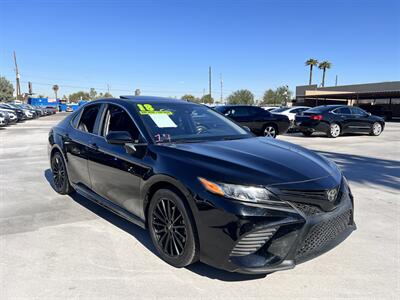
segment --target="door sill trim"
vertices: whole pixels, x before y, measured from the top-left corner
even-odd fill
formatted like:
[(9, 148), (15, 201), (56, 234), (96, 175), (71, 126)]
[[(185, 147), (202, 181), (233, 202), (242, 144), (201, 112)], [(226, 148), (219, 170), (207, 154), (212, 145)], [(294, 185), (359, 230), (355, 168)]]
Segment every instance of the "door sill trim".
[(139, 226), (144, 229), (146, 228), (144, 221), (140, 219), (135, 215), (130, 212), (107, 199), (97, 194), (88, 188), (81, 184), (77, 184), (72, 186), (76, 191), (78, 193), (84, 197), (97, 204), (109, 210), (119, 216)]

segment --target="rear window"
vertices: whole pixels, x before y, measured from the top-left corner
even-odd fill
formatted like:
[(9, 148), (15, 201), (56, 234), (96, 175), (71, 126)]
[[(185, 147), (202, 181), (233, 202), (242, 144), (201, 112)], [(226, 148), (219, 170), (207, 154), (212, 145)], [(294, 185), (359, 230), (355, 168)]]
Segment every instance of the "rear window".
[(330, 107), (324, 106), (319, 106), (312, 108), (305, 111), (304, 113), (321, 113), (330, 109)]

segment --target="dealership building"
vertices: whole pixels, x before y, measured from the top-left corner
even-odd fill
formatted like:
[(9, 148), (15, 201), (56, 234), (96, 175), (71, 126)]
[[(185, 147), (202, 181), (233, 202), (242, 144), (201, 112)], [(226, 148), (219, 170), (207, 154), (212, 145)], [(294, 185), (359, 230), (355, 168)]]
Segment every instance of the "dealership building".
[(296, 94), (295, 105), (313, 106), (333, 104), (341, 104), (358, 106), (374, 114), (383, 116), (387, 119), (396, 118), (400, 118), (400, 81), (393, 81), (387, 82), (349, 85), (326, 87), (319, 87), (315, 85), (296, 86)]

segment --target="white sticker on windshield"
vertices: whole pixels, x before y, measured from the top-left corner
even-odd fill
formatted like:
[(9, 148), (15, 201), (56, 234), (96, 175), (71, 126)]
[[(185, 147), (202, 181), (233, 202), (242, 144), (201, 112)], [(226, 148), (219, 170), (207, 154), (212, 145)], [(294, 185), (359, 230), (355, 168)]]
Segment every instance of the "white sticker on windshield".
[(177, 126), (168, 114), (148, 114), (148, 115), (156, 125), (157, 127), (162, 128), (176, 128)]

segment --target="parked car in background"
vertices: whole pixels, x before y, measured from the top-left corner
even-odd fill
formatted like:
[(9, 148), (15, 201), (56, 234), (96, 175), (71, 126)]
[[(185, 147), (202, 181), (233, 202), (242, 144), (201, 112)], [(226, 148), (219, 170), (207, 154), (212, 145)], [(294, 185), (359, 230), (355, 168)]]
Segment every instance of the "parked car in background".
[(22, 108), (17, 106), (13, 106), (12, 104), (8, 103), (2, 103), (1, 105), (0, 103), (0, 108), (3, 108), (13, 110), (16, 114), (19, 122), (20, 121), (26, 120), (32, 117), (32, 115), (26, 110)]
[(150, 97), (125, 97), (126, 99), (107, 99), (92, 101), (66, 117), (48, 133), (48, 150), (54, 189), (61, 194), (69, 194), (74, 191), (96, 203), (100, 204), (122, 217), (148, 230), (155, 249), (161, 258), (175, 267), (187, 266), (199, 260), (212, 266), (230, 271), (257, 274), (261, 274), (290, 269), (335, 247), (356, 229), (353, 216), (353, 197), (346, 179), (336, 165), (326, 158), (299, 146), (283, 141), (256, 137), (235, 123), (208, 107), (180, 100)]
[(323, 106), (318, 106), (303, 112), (302, 116), (296, 116), (296, 127), (306, 136), (310, 136), (315, 132), (320, 132), (325, 133), (330, 137), (335, 138), (346, 133), (369, 133), (370, 135), (377, 136), (384, 130), (385, 122), (383, 118), (372, 115), (358, 107), (342, 105), (325, 105)]
[(9, 124), (10, 123), (16, 123), (18, 120), (16, 113), (13, 110), (9, 109), (1, 108), (0, 106), (0, 112), (3, 113)]
[(46, 109), (52, 114), (56, 114), (58, 111), (59, 110), (55, 107), (51, 106), (47, 106)]
[(237, 105), (227, 105), (223, 106), (218, 106), (213, 109), (228, 117), (240, 124), (240, 125), (248, 127), (254, 134), (261, 136), (271, 137), (275, 138), (278, 134), (282, 134), (286, 133), (290, 125), (288, 117), (283, 115), (276, 115), (269, 112), (260, 107), (255, 106)]
[(66, 112), (73, 112), (73, 108), (71, 106), (67, 106), (66, 108)]
[(271, 113), (276, 114), (286, 115), (292, 123), (294, 123), (296, 114), (297, 115), (300, 115), (302, 112), (307, 110), (311, 108), (310, 107), (304, 106), (296, 106), (292, 107), (282, 107), (276, 108), (270, 111)]
[(3, 113), (1, 111), (0, 113), (0, 127), (2, 127), (7, 126), (7, 122), (5, 117)]

